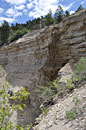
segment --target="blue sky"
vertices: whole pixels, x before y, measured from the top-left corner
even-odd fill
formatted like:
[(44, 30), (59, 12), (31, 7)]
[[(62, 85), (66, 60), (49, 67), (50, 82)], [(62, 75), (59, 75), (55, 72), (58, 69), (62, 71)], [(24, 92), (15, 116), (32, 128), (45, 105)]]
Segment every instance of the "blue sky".
[(74, 13), (74, 11), (78, 8), (81, 3), (82, 5), (82, 6), (86, 8), (86, 0), (0, 0), (0, 22), (1, 24), (3, 20), (4, 20), (8, 21), (10, 24), (13, 23), (24, 23), (29, 20), (42, 16), (46, 15), (51, 8), (53, 14), (54, 14), (56, 9), (57, 9), (58, 5), (61, 5), (64, 11), (67, 10), (71, 12), (69, 13)]

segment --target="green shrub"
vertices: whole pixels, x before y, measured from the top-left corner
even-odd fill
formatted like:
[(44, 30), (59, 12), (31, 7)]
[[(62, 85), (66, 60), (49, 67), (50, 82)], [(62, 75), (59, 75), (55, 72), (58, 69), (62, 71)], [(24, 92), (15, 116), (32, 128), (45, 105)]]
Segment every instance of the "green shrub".
[[(0, 89), (0, 130), (13, 130), (19, 125), (15, 126), (14, 126), (12, 121), (10, 119), (14, 111), (17, 111), (18, 109), (22, 111), (24, 111), (23, 109), (25, 106), (26, 105), (21, 103), (21, 102), (18, 104), (15, 103), (14, 100), (16, 101), (17, 100), (21, 100), (19, 101), (26, 100), (28, 98), (29, 94), (25, 89), (26, 88), (20, 88), (22, 89), (18, 92), (14, 94), (12, 95), (14, 96), (10, 96), (9, 92), (8, 94), (9, 90), (9, 85), (6, 81), (5, 84), (6, 85), (3, 85)], [(19, 129), (17, 130), (24, 130), (24, 129), (23, 127), (19, 127)], [(10, 103), (10, 100), (12, 100), (12, 103)]]
[(45, 100), (49, 100), (54, 97), (55, 94), (57, 94), (58, 85), (59, 79), (58, 78), (56, 79), (52, 82), (49, 82), (47, 86), (39, 86), (41, 87), (37, 90), (36, 91), (38, 94), (40, 98), (42, 98), (45, 102)]
[(66, 88), (70, 90), (73, 90), (75, 87), (74, 82), (73, 84), (72, 79), (67, 79)]
[(45, 101), (46, 100), (48, 100), (52, 98), (54, 94), (53, 91), (50, 86), (42, 86), (37, 90), (36, 91), (41, 99)]
[(48, 112), (48, 108), (45, 108), (45, 107), (40, 111), (46, 116)]
[(20, 124), (16, 126), (17, 130), (27, 130), (31, 130), (32, 126), (32, 124), (26, 126), (26, 128), (24, 129), (22, 125), (21, 126)]
[(69, 111), (66, 111), (66, 119), (70, 120), (74, 120), (76, 117), (77, 115), (78, 117), (78, 113), (79, 114), (81, 110), (79, 106), (80, 101), (81, 100), (76, 97), (74, 97), (73, 100), (74, 105), (75, 105), (73, 109)]
[(75, 75), (78, 79), (78, 81), (83, 80), (85, 80), (86, 78), (86, 58), (82, 57), (81, 57), (79, 61), (75, 64)]
[(80, 99), (79, 99), (76, 97), (75, 98), (74, 96), (73, 101), (76, 106), (79, 102), (80, 104)]
[(68, 111), (66, 111), (66, 119), (70, 120), (74, 120), (76, 117), (76, 111), (72, 110)]
[(59, 85), (59, 78), (56, 78), (51, 84), (53, 88), (58, 89)]
[(15, 31), (12, 35), (10, 35), (9, 39), (9, 43), (14, 41), (18, 39), (27, 33), (29, 31), (26, 29), (21, 29), (23, 30), (19, 30)]

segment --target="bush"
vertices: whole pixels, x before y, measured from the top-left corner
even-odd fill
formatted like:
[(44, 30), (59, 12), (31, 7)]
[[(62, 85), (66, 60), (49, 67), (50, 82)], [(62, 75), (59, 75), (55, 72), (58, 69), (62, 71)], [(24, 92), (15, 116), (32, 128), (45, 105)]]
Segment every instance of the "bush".
[(70, 90), (70, 91), (74, 89), (75, 87), (74, 83), (73, 83), (72, 79), (67, 79), (66, 88)]
[(80, 99), (79, 99), (76, 97), (74, 97), (73, 100), (74, 104), (76, 105), (80, 103)]
[(74, 120), (76, 117), (77, 116), (80, 114), (81, 110), (79, 106), (80, 100), (79, 98), (75, 97), (73, 99), (73, 103), (75, 104), (74, 108), (68, 111), (66, 111), (65, 115), (66, 113), (66, 119), (70, 120)]
[(41, 86), (40, 89), (36, 90), (36, 91), (41, 99), (45, 101), (46, 100), (48, 100), (52, 98), (54, 94), (50, 86)]
[[(0, 130), (15, 130), (13, 129), (18, 128), (18, 130), (24, 130), (24, 128), (20, 125), (14, 126), (12, 121), (10, 119), (14, 111), (17, 111), (18, 109), (22, 111), (24, 111), (23, 109), (25, 106), (25, 104), (19, 103), (21, 104), (17, 104), (13, 101), (16, 100), (21, 100), (19, 101), (26, 100), (28, 98), (29, 94), (25, 89), (26, 88), (23, 88), (18, 92), (12, 95), (14, 96), (12, 96), (8, 93), (9, 91), (9, 85), (6, 81), (5, 83), (6, 84), (2, 86), (0, 90)], [(29, 127), (27, 126), (26, 125), (26, 129), (28, 130), (30, 129), (27, 129)], [(10, 103), (10, 100), (12, 100), (12, 103)]]
[(44, 115), (45, 116), (46, 116), (48, 112), (48, 108), (46, 108), (44, 107), (41, 111)]
[(75, 75), (78, 79), (79, 80), (85, 80), (86, 78), (86, 58), (82, 57), (81, 57), (79, 61), (75, 64)]
[(70, 120), (74, 120), (76, 117), (76, 111), (72, 110), (68, 111), (66, 111), (66, 119)]
[(9, 38), (9, 43), (14, 41), (18, 39), (27, 33), (29, 31), (26, 29), (21, 29), (23, 30), (18, 30), (13, 33)]
[(52, 82), (49, 82), (47, 86), (39, 86), (41, 87), (37, 90), (35, 91), (38, 93), (39, 97), (45, 101), (45, 100), (49, 100), (54, 97), (55, 94), (57, 94), (57, 91), (59, 84), (58, 85), (59, 79), (58, 78), (56, 79)]

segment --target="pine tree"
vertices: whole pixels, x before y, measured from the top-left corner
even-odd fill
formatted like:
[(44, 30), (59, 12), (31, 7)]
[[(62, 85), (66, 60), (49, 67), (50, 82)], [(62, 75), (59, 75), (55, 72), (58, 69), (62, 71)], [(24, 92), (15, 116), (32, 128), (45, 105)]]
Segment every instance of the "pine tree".
[(56, 11), (54, 16), (56, 24), (57, 23), (58, 23), (62, 21), (64, 17), (63, 12), (63, 10), (61, 6), (59, 5)]
[(54, 23), (54, 19), (52, 17), (52, 11), (50, 10), (48, 14), (45, 16), (45, 20), (46, 26), (48, 26)]
[(7, 21), (4, 21), (1, 27), (1, 42), (2, 44), (6, 44), (7, 46), (8, 42), (8, 39), (10, 31), (10, 27)]
[(70, 16), (69, 10), (68, 12), (66, 9), (65, 14), (66, 17)]
[(78, 12), (84, 9), (81, 4), (76, 11), (77, 12)]

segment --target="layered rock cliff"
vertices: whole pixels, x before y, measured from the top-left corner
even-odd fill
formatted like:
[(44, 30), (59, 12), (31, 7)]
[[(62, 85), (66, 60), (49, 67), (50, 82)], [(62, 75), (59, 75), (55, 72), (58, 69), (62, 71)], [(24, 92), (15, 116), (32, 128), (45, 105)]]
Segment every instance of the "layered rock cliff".
[(27, 34), (18, 40), (8, 46), (3, 46), (5, 47), (0, 48), (0, 62), (4, 67), (6, 74), (6, 79), (11, 85), (14, 90), (18, 87), (24, 86), (25, 87), (30, 91), (30, 98), (28, 102), (27, 100), (27, 108), (25, 109), (25, 113), (23, 117), (21, 117), (21, 114), (18, 114), (18, 121), (22, 122), (25, 124), (29, 123), (34, 122), (35, 118), (39, 115), (40, 110), (39, 109), (40, 101), (36, 94), (35, 90), (39, 87), (46, 84), (48, 80), (52, 80), (57, 77), (58, 73), (58, 70), (68, 62), (74, 62), (82, 56), (86, 56), (86, 9), (82, 11), (77, 13), (63, 20), (60, 24), (51, 26), (46, 28), (31, 32)]

